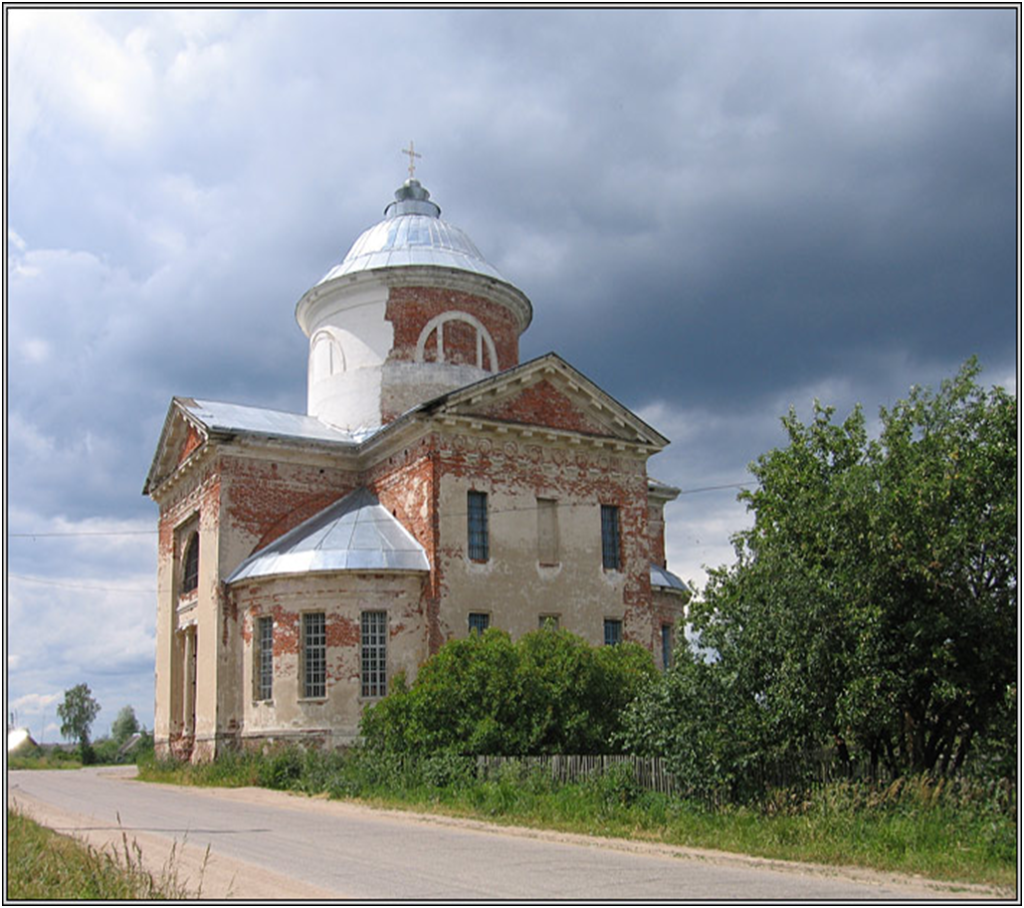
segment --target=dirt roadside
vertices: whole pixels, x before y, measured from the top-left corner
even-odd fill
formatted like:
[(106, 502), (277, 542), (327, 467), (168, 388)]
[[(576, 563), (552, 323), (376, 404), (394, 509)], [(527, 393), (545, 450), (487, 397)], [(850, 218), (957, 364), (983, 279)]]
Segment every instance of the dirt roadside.
[[(339, 893), (321, 889), (297, 880), (268, 871), (257, 865), (211, 853), (207, 856), (205, 848), (159, 835), (134, 831), (127, 835), (127, 841), (138, 845), (144, 867), (158, 880), (172, 872), (177, 883), (185, 888), (191, 898), (218, 900), (331, 900), (343, 897)], [(8, 807), (18, 810), (39, 824), (87, 843), (98, 850), (124, 855), (124, 833), (108, 826), (97, 827), (93, 818), (61, 810), (22, 792), (8, 796)]]

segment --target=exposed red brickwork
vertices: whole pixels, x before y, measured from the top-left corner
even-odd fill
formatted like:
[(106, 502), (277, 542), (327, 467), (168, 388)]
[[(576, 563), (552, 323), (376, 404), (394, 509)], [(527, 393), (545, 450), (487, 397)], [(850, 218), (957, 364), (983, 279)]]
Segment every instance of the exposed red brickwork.
[(174, 516), (162, 510), (158, 522), (158, 557), (161, 561), (166, 558), (172, 558), (174, 546)]
[(512, 397), (498, 402), (488, 407), (476, 408), (472, 411), (484, 417), (530, 425), (544, 426), (596, 435), (609, 435), (608, 431), (590, 418), (568, 396), (559, 390), (546, 378), (528, 387)]
[(428, 335), (424, 345), (423, 358), (425, 362), (432, 363), (438, 361), (438, 332), (435, 330)]
[[(437, 563), (438, 527), (438, 497), (436, 437), (431, 435), (424, 438), (397, 457), (393, 456), (375, 466), (366, 476), (366, 485), (376, 494), (382, 505), (402, 523), (425, 549), (429, 563), (434, 567)], [(440, 573), (433, 569), (424, 584), (420, 606), (427, 619), (427, 633), (432, 653), (442, 642), (438, 620), (440, 600)]]
[[(448, 312), (465, 312), (473, 316), (483, 324), (493, 340), (498, 359), (497, 367), (485, 363), (485, 367), (500, 371), (519, 364), (518, 325), (512, 313), (503, 306), (478, 297), (455, 290), (420, 287), (397, 287), (390, 290), (385, 318), (393, 323), (395, 340), (388, 360), (414, 361), (420, 334), (431, 319)], [(443, 325), (445, 361), (451, 362), (476, 364), (476, 346), (475, 331), (466, 323), (448, 321)], [(432, 342), (433, 356), (436, 361), (436, 337)]]
[(360, 621), (340, 616), (328, 615), (326, 622), (326, 640), (328, 648), (337, 647), (357, 647), (360, 642)]
[(195, 450), (203, 444), (204, 439), (194, 426), (189, 425), (187, 435), (177, 461), (179, 465)]
[(232, 457), (224, 459), (224, 473), (228, 488), (226, 515), (231, 528), (242, 531), (253, 539), (252, 551), (262, 548), (359, 486), (359, 473), (290, 464)]
[(446, 362), (456, 364), (477, 365), (477, 331), (473, 325), (464, 321), (448, 321), (443, 328), (443, 335), (444, 358)]
[(325, 666), (329, 700), (331, 685), (337, 682), (358, 683), (360, 667), (358, 655), (361, 636), (360, 613), (365, 609), (387, 609), (390, 637), (397, 637), (410, 627), (423, 628), (422, 604), (414, 597), (410, 601), (408, 580), (388, 573), (361, 574), (358, 579), (342, 574), (310, 575), (307, 586), (297, 591), (290, 578), (266, 581), (252, 581), (240, 584), (231, 592), (236, 606), (244, 617), (239, 636), (245, 648), (251, 650), (256, 622), (260, 617), (271, 616), (274, 621), (274, 672), (276, 678), (294, 678), (301, 669), (302, 615), (304, 611), (324, 611), (327, 657)]

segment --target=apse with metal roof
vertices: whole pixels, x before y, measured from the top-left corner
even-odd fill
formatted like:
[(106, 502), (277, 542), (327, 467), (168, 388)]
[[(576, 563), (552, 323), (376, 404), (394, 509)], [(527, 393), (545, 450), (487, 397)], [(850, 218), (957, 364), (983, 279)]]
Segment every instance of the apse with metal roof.
[(518, 364), (518, 338), (532, 320), (530, 300), (487, 261), (465, 231), (441, 218), (441, 209), (415, 175), (415, 158), (420, 156), (409, 143), (409, 175), (384, 210), (384, 219), (361, 233), (342, 260), (297, 302), (296, 319), (310, 341), (308, 368), (308, 414), (344, 430), (355, 431), (382, 425), (422, 402)]

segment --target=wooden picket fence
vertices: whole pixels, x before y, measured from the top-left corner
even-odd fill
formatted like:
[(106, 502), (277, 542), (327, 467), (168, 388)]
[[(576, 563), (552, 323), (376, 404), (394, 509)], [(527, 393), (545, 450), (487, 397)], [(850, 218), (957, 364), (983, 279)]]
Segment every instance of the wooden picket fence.
[(478, 777), (482, 779), (493, 777), (503, 765), (510, 763), (530, 769), (541, 768), (549, 770), (553, 780), (562, 783), (576, 782), (595, 774), (604, 774), (613, 765), (625, 763), (632, 765), (635, 780), (644, 788), (672, 795), (680, 790), (675, 778), (666, 770), (664, 758), (627, 755), (567, 755), (513, 756), (479, 755), (476, 759)]
[[(494, 777), (501, 766), (509, 763), (530, 769), (542, 768), (549, 771), (553, 780), (562, 783), (576, 782), (594, 774), (603, 774), (613, 765), (625, 763), (631, 765), (635, 779), (643, 788), (669, 794), (683, 793), (687, 786), (666, 769), (665, 760), (660, 757), (643, 757), (631, 755), (561, 755), (515, 756), (480, 755), (476, 757), (477, 777), (483, 779)], [(779, 763), (759, 768), (750, 768), (750, 782), (766, 787), (786, 787), (795, 783), (811, 781), (826, 783), (843, 779), (882, 782), (892, 782), (891, 776), (879, 767), (872, 768), (866, 760), (855, 764), (842, 764), (831, 752), (821, 751), (791, 764)]]

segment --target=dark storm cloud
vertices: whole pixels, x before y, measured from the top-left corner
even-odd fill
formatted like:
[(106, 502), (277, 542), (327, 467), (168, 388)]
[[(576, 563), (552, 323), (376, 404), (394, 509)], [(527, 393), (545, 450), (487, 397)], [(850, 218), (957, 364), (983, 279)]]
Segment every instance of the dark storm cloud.
[[(627, 161), (617, 159), (623, 130), (610, 129), (591, 155), (605, 182), (575, 173), (552, 194), (559, 201), (550, 218), (578, 237), (567, 245), (564, 268), (533, 290), (549, 309), (537, 315), (546, 335), (560, 338), (567, 355), (637, 402), (660, 388), (698, 389), (701, 400), (722, 404), (742, 394), (748, 401), (831, 372), (837, 366), (853, 370), (867, 356), (897, 349), (923, 361), (949, 363), (975, 353), (1006, 368), (1013, 358), (1012, 338), (1006, 334), (1015, 310), (1015, 164), (1012, 67), (1008, 67), (1008, 31), (959, 32), (969, 16), (892, 15), (888, 20), (901, 42), (867, 13), (854, 18), (847, 40), (814, 29), (782, 30), (762, 16), (760, 34), (778, 53), (773, 59), (754, 51), (735, 75), (702, 103), (722, 124), (720, 132), (704, 142), (669, 123), (664, 132), (683, 138), (677, 164), (646, 175), (645, 191), (622, 193), (616, 178), (631, 190)], [(660, 83), (638, 99), (670, 109)], [(661, 148), (670, 143), (649, 118), (645, 141)], [(646, 350), (641, 371), (624, 351)], [(717, 83), (714, 62), (700, 84)], [(735, 48), (726, 34), (726, 60)]]

